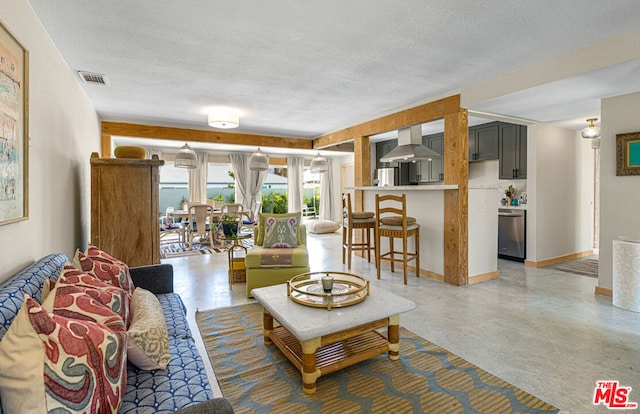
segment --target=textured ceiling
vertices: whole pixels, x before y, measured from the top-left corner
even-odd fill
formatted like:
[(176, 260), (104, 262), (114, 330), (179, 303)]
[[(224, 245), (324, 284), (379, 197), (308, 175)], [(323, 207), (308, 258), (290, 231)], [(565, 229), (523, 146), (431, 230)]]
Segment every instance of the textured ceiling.
[[(465, 86), (640, 28), (640, 8), (636, 0), (481, 1), (403, 0), (246, 1), (197, 0), (174, 2), (161, 1), (28, 0), (71, 69), (107, 74), (111, 86), (82, 85), (102, 119), (109, 120), (206, 129), (207, 110), (219, 106), (237, 108), (241, 114), (240, 132), (312, 138), (460, 90)], [(518, 108), (512, 112), (508, 96), (475, 108), (535, 120), (540, 114), (541, 93), (553, 92), (566, 98), (557, 110), (556, 122), (582, 115), (564, 113), (568, 104), (579, 108), (586, 98), (593, 100), (583, 115), (593, 114), (593, 101), (606, 90), (571, 100), (555, 87), (536, 91), (537, 100), (528, 95), (514, 96)], [(626, 92), (626, 79), (616, 79), (616, 90)], [(578, 78), (572, 89), (583, 87)]]

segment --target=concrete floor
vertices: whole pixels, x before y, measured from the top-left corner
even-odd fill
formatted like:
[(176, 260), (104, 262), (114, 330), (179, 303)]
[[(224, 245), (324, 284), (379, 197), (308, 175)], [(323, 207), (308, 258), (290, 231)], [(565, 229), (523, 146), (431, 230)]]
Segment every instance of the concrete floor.
[[(495, 375), (569, 413), (609, 412), (603, 405), (597, 407), (592, 404), (596, 380), (618, 380), (622, 386), (633, 387), (629, 401), (640, 402), (640, 314), (616, 308), (611, 303), (611, 298), (593, 294), (598, 279), (540, 268), (527, 268), (521, 263), (499, 260), (500, 279), (460, 288), (409, 273), (407, 286), (402, 285), (402, 272), (390, 273), (388, 265), (383, 265), (381, 280), (376, 280), (374, 264), (354, 255), (352, 271), (369, 278), (373, 289), (383, 288), (411, 299), (418, 305), (415, 310), (401, 315), (401, 325), (436, 344), (441, 346)], [(252, 301), (246, 298), (244, 284), (228, 285), (227, 254), (211, 254), (162, 260), (175, 266), (175, 291), (181, 295), (189, 311), (189, 322), (204, 355), (204, 351), (195, 322), (194, 311), (236, 305)], [(341, 234), (316, 235), (308, 233), (311, 271), (347, 269), (341, 262)]]

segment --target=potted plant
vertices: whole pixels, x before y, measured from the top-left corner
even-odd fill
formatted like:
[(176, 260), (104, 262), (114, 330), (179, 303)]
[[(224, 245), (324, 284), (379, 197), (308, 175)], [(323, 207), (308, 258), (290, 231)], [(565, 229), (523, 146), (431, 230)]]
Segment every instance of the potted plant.
[(221, 220), (223, 232), (225, 237), (232, 237), (236, 236), (238, 232), (238, 228), (240, 217), (237, 215), (226, 214), (221, 216)]

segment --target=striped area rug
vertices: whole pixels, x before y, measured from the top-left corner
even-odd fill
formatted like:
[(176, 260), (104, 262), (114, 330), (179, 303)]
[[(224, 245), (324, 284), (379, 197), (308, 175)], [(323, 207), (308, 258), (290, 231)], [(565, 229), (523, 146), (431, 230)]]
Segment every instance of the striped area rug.
[(578, 259), (550, 266), (550, 268), (561, 271), (571, 273), (577, 274), (594, 278), (598, 278), (598, 269), (599, 259), (582, 258), (584, 259)]
[[(221, 253), (225, 252), (226, 253), (230, 245), (229, 241), (223, 245), (214, 245), (213, 248), (207, 244), (194, 243), (192, 250), (179, 243), (173, 243), (161, 244), (161, 250), (160, 254), (162, 259), (190, 256), (205, 254)], [(245, 247), (249, 248), (253, 246), (253, 239), (246, 239), (241, 241)]]
[(189, 256), (204, 254), (209, 254), (222, 252), (226, 252), (226, 248), (212, 248), (207, 245), (194, 244), (192, 251), (188, 247), (184, 247), (182, 244), (176, 243), (172, 243), (170, 244), (161, 245), (161, 259)]
[(459, 357), (403, 328), (400, 331), (400, 360), (393, 361), (382, 355), (318, 378), (316, 394), (306, 395), (302, 390), (301, 374), (281, 353), (274, 345), (264, 346), (262, 335), (262, 309), (259, 304), (254, 303), (240, 306), (197, 312), (196, 319), (215, 373), (223, 393), (237, 413), (444, 413), (556, 413), (558, 409), (526, 392), (488, 373)]

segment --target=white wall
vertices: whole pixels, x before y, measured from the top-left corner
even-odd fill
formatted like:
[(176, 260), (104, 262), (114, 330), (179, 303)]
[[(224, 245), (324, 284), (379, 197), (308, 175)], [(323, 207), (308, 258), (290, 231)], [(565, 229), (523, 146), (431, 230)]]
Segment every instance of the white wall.
[(29, 148), (29, 219), (22, 222), (0, 226), (0, 249), (3, 266), (0, 270), (0, 281), (7, 279), (17, 271), (40, 257), (53, 252), (62, 252), (71, 256), (77, 247), (84, 247), (89, 238), (90, 216), (90, 172), (89, 159), (91, 151), (100, 151), (100, 127), (97, 115), (74, 75), (61, 57), (26, 0), (2, 1), (0, 19), (30, 53), (29, 129), (32, 142)]
[(640, 118), (638, 114), (640, 107), (640, 92), (601, 100), (602, 127), (601, 134), (601, 170), (600, 177), (601, 181), (600, 194), (601, 198), (600, 223), (599, 279), (598, 286), (605, 288), (612, 288), (612, 241), (620, 236), (628, 236), (636, 239), (640, 238), (640, 216), (638, 212), (640, 204), (640, 176), (616, 176), (616, 134), (636, 132), (640, 131)]
[(499, 179), (499, 160), (490, 160), (486, 161), (476, 162), (469, 164), (469, 187), (489, 185), (498, 187), (495, 193), (495, 203), (497, 204), (504, 195), (505, 190), (511, 185), (516, 191), (516, 196), (519, 197), (522, 192), (527, 192), (527, 179), (517, 179), (503, 180)]
[(577, 132), (544, 124), (537, 124), (528, 127), (528, 195), (529, 199), (527, 217), (527, 259), (535, 262), (575, 253), (591, 250), (591, 207), (593, 172), (593, 159), (589, 141), (582, 139)]

